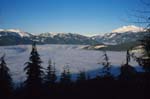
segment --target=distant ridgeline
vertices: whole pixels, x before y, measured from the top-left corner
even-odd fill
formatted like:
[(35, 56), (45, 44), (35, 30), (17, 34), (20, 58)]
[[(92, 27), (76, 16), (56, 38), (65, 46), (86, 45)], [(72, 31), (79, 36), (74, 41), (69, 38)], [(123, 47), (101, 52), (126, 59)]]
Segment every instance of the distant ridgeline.
[(86, 45), (97, 44), (100, 42), (96, 42), (98, 41), (92, 39), (92, 38), (77, 34), (69, 33), (54, 33), (56, 34), (50, 33), (44, 33), (37, 35), (33, 35), (29, 33), (25, 32), (22, 32), (18, 30), (19, 31), (6, 30), (2, 30), (4, 31), (0, 31), (0, 43), (1, 47), (3, 45), (10, 45), (27, 44), (32, 44), (33, 41), (36, 41), (38, 45), (39, 44), (82, 44)]
[[(52, 33), (48, 32), (46, 33), (42, 33), (38, 35), (34, 35), (30, 33), (12, 29), (4, 30), (1, 29), (0, 32), (0, 46), (11, 45), (31, 44), (32, 44), (33, 41), (36, 41), (38, 45), (39, 44), (71, 44), (88, 45), (92, 45), (84, 48), (84, 49), (101, 50), (105, 49), (106, 50), (112, 50), (117, 51), (126, 50), (130, 48), (135, 47), (139, 45), (137, 41), (138, 41), (146, 35), (149, 34), (143, 30), (144, 31), (130, 30), (132, 31), (124, 31), (114, 30), (113, 32), (102, 35), (93, 36), (89, 37), (78, 34), (72, 33)], [(135, 29), (135, 27), (133, 26), (123, 27), (124, 28), (131, 28)]]

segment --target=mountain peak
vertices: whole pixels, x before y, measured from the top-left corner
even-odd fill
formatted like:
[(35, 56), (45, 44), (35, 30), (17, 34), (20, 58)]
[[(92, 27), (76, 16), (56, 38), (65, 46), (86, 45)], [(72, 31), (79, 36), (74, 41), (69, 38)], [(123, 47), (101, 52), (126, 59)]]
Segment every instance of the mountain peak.
[(22, 31), (18, 29), (8, 29), (4, 31), (14, 32), (18, 32), (17, 33)]
[(16, 29), (0, 29), (0, 32), (12, 32), (12, 34), (15, 34), (16, 36), (16, 34), (20, 36), (21, 37), (29, 37), (30, 36), (29, 33), (21, 31), (22, 30)]
[(131, 32), (139, 32), (144, 31), (144, 28), (133, 25), (128, 25), (130, 26), (124, 26), (119, 28), (112, 31), (113, 33), (117, 32), (118, 33)]

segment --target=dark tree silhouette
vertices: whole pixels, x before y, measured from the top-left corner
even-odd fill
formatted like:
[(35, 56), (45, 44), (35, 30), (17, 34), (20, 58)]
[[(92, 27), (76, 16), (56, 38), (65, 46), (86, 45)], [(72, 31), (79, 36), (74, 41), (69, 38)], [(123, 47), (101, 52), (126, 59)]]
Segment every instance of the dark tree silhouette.
[(70, 70), (68, 65), (66, 66), (65, 66), (60, 78), (60, 82), (63, 84), (67, 84), (71, 83), (71, 75)]
[(85, 71), (80, 71), (78, 77), (77, 78), (77, 82), (82, 82), (87, 80), (87, 79)]
[(144, 70), (148, 73), (150, 73), (150, 8), (149, 10), (150, 6), (150, 2), (147, 0), (140, 0), (141, 2), (144, 6), (144, 10), (136, 10), (136, 13), (140, 15), (134, 15), (135, 19), (136, 19), (138, 20), (133, 23), (136, 23), (145, 25), (145, 32), (147, 32), (147, 35), (143, 35), (145, 36), (138, 41), (140, 41), (140, 45), (142, 45), (144, 51), (143, 56), (139, 57), (136, 57), (136, 59), (139, 64), (140, 65), (142, 66)]
[(52, 64), (51, 58), (48, 63), (49, 64), (46, 70), (46, 74), (45, 81), (46, 85), (49, 85), (47, 86), (54, 84), (55, 83), (57, 79), (55, 67), (55, 62), (53, 67)]
[(130, 54), (129, 50), (127, 50), (126, 57), (126, 64), (122, 65), (120, 69), (120, 73), (119, 78), (122, 80), (129, 80), (133, 79), (134, 75), (135, 76), (137, 72), (136, 72), (135, 68), (130, 65), (129, 66), (130, 58)]
[(13, 89), (12, 84), (12, 79), (9, 73), (9, 68), (8, 68), (6, 63), (4, 59), (5, 55), (3, 56), (2, 56), (0, 60), (1, 60), (0, 67), (0, 96), (5, 96), (3, 97), (8, 98), (12, 93), (12, 87)]
[(44, 75), (42, 75), (43, 73), (41, 65), (42, 61), (41, 62), (40, 56), (37, 51), (36, 45), (35, 41), (32, 46), (32, 49), (31, 54), (29, 60), (30, 61), (26, 63), (27, 65), (24, 70), (26, 71), (27, 78), (24, 83), (25, 85), (26, 91), (27, 89), (27, 94), (31, 96), (39, 96), (40, 94), (40, 93), (42, 86), (42, 79), (43, 81), (42, 76)]
[(112, 76), (110, 71), (111, 67), (111, 65), (109, 61), (109, 58), (106, 52), (107, 51), (104, 51), (103, 58), (102, 66), (103, 64), (102, 72), (104, 77), (111, 77)]
[(130, 61), (130, 55), (129, 50), (127, 50), (126, 57), (126, 64), (128, 65)]
[(140, 39), (141, 44), (143, 47), (144, 51), (143, 56), (140, 57), (139, 60), (140, 65), (142, 65), (146, 72), (150, 72), (150, 31), (148, 27), (147, 32), (149, 32), (148, 35), (146, 35), (141, 41)]

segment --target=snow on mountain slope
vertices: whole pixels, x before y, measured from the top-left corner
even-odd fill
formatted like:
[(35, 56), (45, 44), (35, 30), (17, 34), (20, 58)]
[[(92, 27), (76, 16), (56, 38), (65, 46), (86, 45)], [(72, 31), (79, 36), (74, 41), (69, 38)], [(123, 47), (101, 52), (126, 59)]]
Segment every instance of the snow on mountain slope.
[(130, 25), (128, 26), (124, 26), (119, 28), (112, 31), (112, 33), (118, 33), (131, 32), (139, 32), (144, 31), (144, 28), (135, 26), (134, 25)]
[(4, 43), (6, 39), (11, 42), (8, 44), (10, 45), (14, 45), (19, 44), (16, 42), (21, 42), (21, 44), (27, 44), (32, 43), (33, 40), (37, 42), (39, 44), (97, 44), (98, 42), (94, 40), (93, 40), (89, 37), (74, 33), (54, 33), (50, 32), (42, 33), (38, 35), (33, 35), (29, 33), (20, 31), (21, 30), (15, 29), (9, 29), (5, 30), (1, 29), (0, 34), (0, 43), (1, 41), (0, 45), (9, 45), (5, 43)]
[[(5, 38), (1, 37), (4, 36), (8, 36), (7, 39), (12, 42), (12, 41), (17, 42), (22, 42), (22, 44), (28, 44), (32, 42), (33, 40), (38, 42), (40, 44), (83, 44), (88, 45), (102, 44), (102, 43), (106, 44), (110, 44), (114, 45), (115, 44), (119, 44), (123, 43), (136, 41), (138, 39), (142, 37), (142, 36), (146, 34), (142, 32), (145, 32), (144, 28), (132, 25), (128, 25), (130, 26), (124, 26), (114, 30), (110, 33), (107, 33), (103, 35), (99, 35), (91, 37), (89, 37), (75, 33), (63, 33), (55, 32), (57, 33), (50, 32), (42, 33), (38, 35), (33, 35), (26, 32), (23, 32), (17, 29), (8, 29), (6, 30), (0, 29), (0, 40), (4, 42), (5, 42)], [(19, 43), (12, 43), (10, 45), (12, 44), (15, 45)], [(4, 45), (5, 44), (1, 43), (0, 45)], [(23, 41), (20, 40), (24, 39), (23, 40)], [(18, 38), (19, 36), (19, 40)], [(5, 45), (7, 45), (6, 43)]]
[(15, 32), (22, 32), (18, 29), (8, 29), (4, 31)]
[(42, 33), (38, 36), (48, 37), (52, 37), (52, 38), (60, 33), (49, 32), (45, 32), (47, 33)]
[(101, 36), (98, 35), (98, 36), (91, 37), (94, 39), (100, 42), (104, 43), (119, 44), (128, 42), (132, 42), (137, 40), (141, 38), (142, 37), (147, 34), (145, 30), (143, 29), (145, 28), (134, 26), (135, 25), (131, 25), (127, 26), (124, 26), (114, 30), (110, 33), (107, 33)]
[(55, 36), (61, 37), (64, 38), (62, 37), (66, 38), (71, 37), (69, 38), (74, 37), (80, 36), (81, 37), (82, 36), (83, 37), (90, 38), (76, 33), (58, 33), (48, 32), (46, 33), (42, 33), (38, 36), (48, 37), (52, 37), (53, 38)]
[(24, 37), (30, 37), (32, 35), (26, 32), (24, 32), (18, 29), (0, 29), (0, 34), (4, 36), (9, 36), (13, 35), (11, 36)]
[(16, 29), (8, 29), (4, 31), (9, 32), (17, 33), (22, 37), (30, 37), (29, 33), (21, 31), (22, 30)]
[(89, 37), (85, 36), (75, 33), (58, 33), (46, 32), (48, 33), (43, 33), (37, 36), (40, 40), (41, 39), (42, 42), (48, 44), (94, 44), (99, 43)]

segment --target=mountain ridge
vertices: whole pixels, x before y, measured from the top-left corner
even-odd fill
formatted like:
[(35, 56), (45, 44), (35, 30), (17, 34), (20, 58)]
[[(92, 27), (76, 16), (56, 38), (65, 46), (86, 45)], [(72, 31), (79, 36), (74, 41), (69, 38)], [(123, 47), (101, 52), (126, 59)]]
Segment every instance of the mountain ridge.
[(105, 44), (115, 45), (118, 44), (129, 42), (134, 42), (140, 39), (144, 36), (148, 34), (147, 33), (145, 29), (141, 27), (139, 27), (132, 25), (128, 25), (130, 26), (125, 26), (112, 30), (112, 32), (108, 33), (103, 34), (105, 35), (97, 35), (92, 37), (93, 39), (99, 42), (101, 42)]
[[(91, 45), (100, 44), (113, 45), (122, 44), (120, 43), (134, 42), (141, 38), (148, 33), (143, 29), (145, 28), (135, 26), (133, 25), (128, 25), (130, 26), (125, 26), (115, 29), (112, 32), (108, 33), (103, 34), (105, 35), (101, 35), (91, 36), (91, 37), (75, 33), (63, 33), (57, 32), (59, 33), (47, 32), (36, 35), (34, 35), (30, 33), (21, 31), (22, 30), (16, 29), (0, 29), (0, 45), (7, 45), (7, 44), (5, 41), (9, 42), (9, 45), (24, 44), (30, 44), (34, 41), (35, 41), (39, 44), (78, 44)], [(6, 44), (2, 44), (5, 42)]]
[(85, 44), (83, 45), (92, 44), (97, 44), (98, 42), (94, 40), (93, 40), (89, 37), (84, 36), (79, 34), (69, 33), (59, 33), (55, 34), (49, 33), (42, 33), (38, 35), (34, 35), (30, 33), (26, 32), (23, 32), (19, 30), (7, 29), (9, 30), (4, 30), (0, 29), (3, 31), (0, 31), (0, 45), (9, 45), (26, 44), (30, 44), (34, 41), (35, 41), (39, 44)]
[(119, 28), (113, 30), (112, 33), (118, 33), (131, 32), (140, 32), (144, 31), (144, 28), (133, 25), (129, 25), (127, 26), (123, 26)]

